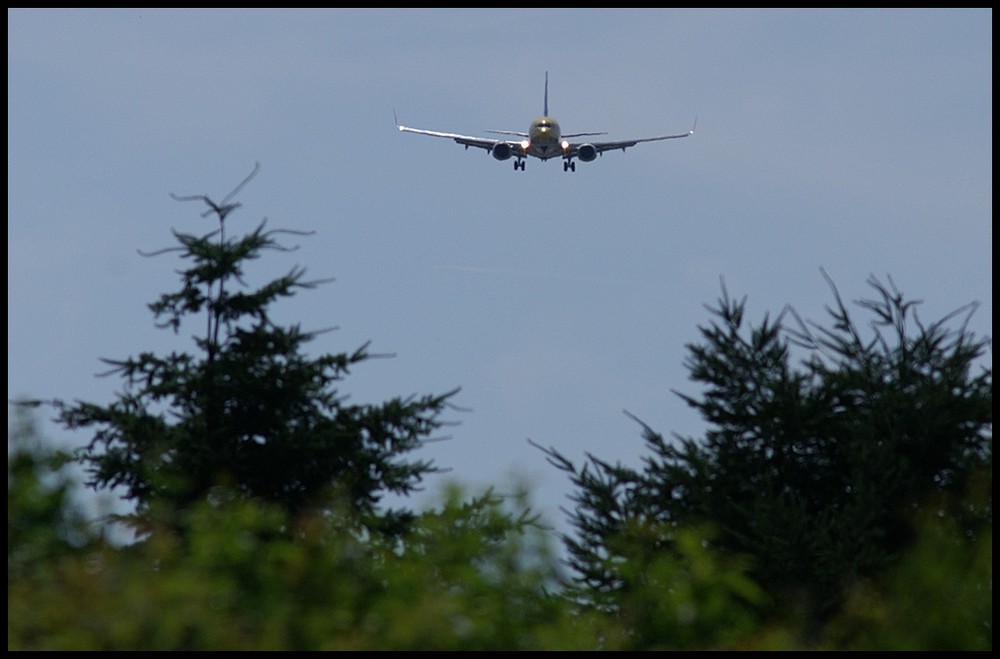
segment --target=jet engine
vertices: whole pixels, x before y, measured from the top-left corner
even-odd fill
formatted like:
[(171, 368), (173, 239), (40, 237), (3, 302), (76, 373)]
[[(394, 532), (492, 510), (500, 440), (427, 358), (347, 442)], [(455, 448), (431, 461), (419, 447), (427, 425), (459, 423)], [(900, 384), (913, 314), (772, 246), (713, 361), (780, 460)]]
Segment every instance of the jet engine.
[(509, 159), (511, 156), (512, 150), (509, 144), (501, 142), (495, 145), (492, 149), (492, 154), (495, 159), (502, 161)]
[(577, 157), (580, 161), (589, 162), (594, 161), (598, 154), (597, 149), (590, 143), (579, 145), (577, 152)]

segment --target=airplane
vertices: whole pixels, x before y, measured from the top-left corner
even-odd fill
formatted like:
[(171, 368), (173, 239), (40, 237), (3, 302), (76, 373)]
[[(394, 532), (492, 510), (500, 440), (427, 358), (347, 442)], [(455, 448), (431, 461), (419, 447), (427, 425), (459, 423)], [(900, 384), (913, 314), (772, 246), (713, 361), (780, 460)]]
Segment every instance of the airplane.
[(399, 131), (452, 139), (457, 143), (465, 146), (466, 150), (471, 146), (484, 149), (500, 162), (515, 157), (514, 170), (524, 170), (526, 157), (531, 156), (544, 161), (553, 158), (562, 158), (564, 171), (576, 171), (575, 158), (583, 162), (591, 162), (606, 151), (629, 148), (639, 143), (688, 137), (694, 133), (697, 120), (691, 130), (677, 134), (616, 141), (594, 141), (572, 142), (567, 139), (603, 135), (607, 133), (574, 133), (562, 134), (559, 124), (548, 112), (548, 72), (545, 74), (544, 115), (532, 121), (527, 132), (491, 130), (484, 131), (522, 138), (517, 140), (503, 139), (493, 139), (414, 128), (399, 124), (394, 112), (394, 118)]

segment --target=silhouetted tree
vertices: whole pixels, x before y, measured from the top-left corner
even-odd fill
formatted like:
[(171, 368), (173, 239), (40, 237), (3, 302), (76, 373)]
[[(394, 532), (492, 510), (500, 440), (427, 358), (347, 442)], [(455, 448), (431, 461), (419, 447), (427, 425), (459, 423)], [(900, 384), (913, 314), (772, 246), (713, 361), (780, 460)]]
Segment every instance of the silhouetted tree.
[(178, 252), (189, 265), (181, 271), (181, 288), (150, 305), (160, 327), (178, 331), (184, 321), (201, 318), (206, 333), (194, 337), (195, 353), (146, 354), (119, 361), (105, 360), (124, 381), (124, 391), (110, 404), (56, 402), (60, 421), (68, 427), (93, 429), (93, 437), (79, 458), (88, 466), (94, 488), (122, 488), (127, 498), (135, 502), (140, 519), (156, 511), (168, 516), (212, 495), (254, 498), (279, 505), (292, 514), (334, 498), (364, 527), (398, 534), (413, 514), (406, 510), (381, 510), (379, 504), (386, 493), (405, 495), (416, 489), (425, 475), (439, 470), (429, 461), (406, 458), (443, 425), (439, 415), (455, 393), (394, 398), (382, 404), (351, 404), (337, 388), (353, 367), (373, 357), (366, 344), (352, 352), (308, 357), (303, 347), (320, 333), (274, 323), (270, 311), (273, 303), (323, 282), (304, 280), (304, 270), (295, 266), (289, 273), (254, 289), (244, 279), (246, 265), (268, 250), (284, 250), (277, 237), (298, 232), (265, 229), (265, 222), (241, 238), (225, 239), (224, 220), (239, 204), (229, 203), (232, 193), (219, 205), (206, 196), (174, 197), (179, 200), (204, 200), (218, 217), (221, 228), (200, 237), (173, 231), (180, 246), (153, 253)]
[[(804, 612), (804, 619), (818, 626), (838, 609), (846, 588), (885, 569), (914, 539), (914, 520), (921, 505), (934, 505), (959, 522), (969, 543), (992, 528), (991, 496), (971, 507), (963, 496), (975, 474), (992, 474), (992, 369), (976, 365), (990, 344), (966, 331), (973, 304), (927, 326), (918, 320), (914, 305), (894, 288), (870, 278), (878, 298), (856, 303), (873, 316), (871, 338), (865, 338), (834, 288), (831, 328), (803, 322), (792, 310), (745, 330), (745, 300), (733, 301), (725, 292), (712, 312), (719, 320), (701, 329), (702, 343), (688, 346), (690, 378), (706, 386), (702, 398), (678, 394), (709, 423), (702, 439), (675, 437), (672, 442), (642, 423), (644, 440), (650, 452), (639, 470), (590, 456), (579, 468), (553, 448), (544, 449), (549, 461), (569, 474), (576, 488), (570, 518), (576, 536), (565, 538), (582, 597), (612, 611), (637, 587), (635, 557), (672, 552), (679, 530), (707, 524), (715, 531), (704, 542), (716, 550), (752, 558), (750, 573), (781, 613)], [(804, 351), (799, 369), (791, 364), (795, 351)], [(962, 314), (968, 314), (956, 330), (948, 325)]]

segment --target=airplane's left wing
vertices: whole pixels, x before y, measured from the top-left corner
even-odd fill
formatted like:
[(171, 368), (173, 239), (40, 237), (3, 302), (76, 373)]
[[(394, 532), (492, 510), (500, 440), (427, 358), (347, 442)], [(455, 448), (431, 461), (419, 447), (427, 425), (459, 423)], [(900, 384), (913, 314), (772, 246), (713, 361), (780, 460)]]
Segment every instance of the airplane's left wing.
[(451, 139), (458, 143), (467, 147), (471, 146), (481, 148), (491, 152), (497, 144), (507, 144), (506, 140), (496, 140), (470, 136), (466, 136), (454, 133), (442, 132), (413, 128), (401, 125), (397, 125), (398, 129), (403, 132), (408, 132)]
[[(414, 128), (402, 125), (396, 120), (396, 125), (399, 131), (419, 134), (450, 139), (466, 147), (472, 147), (481, 148), (492, 154), (499, 159), (505, 159), (511, 156), (523, 157), (523, 150), (519, 141), (501, 140), (470, 136), (453, 133)], [(509, 134), (516, 135), (520, 134), (511, 132)], [(499, 149), (496, 148), (501, 145)]]
[[(524, 169), (524, 160), (527, 154), (525, 147), (521, 141), (494, 139), (463, 135), (455, 133), (435, 131), (408, 127), (400, 124), (397, 119), (396, 124), (399, 131), (419, 134), (450, 139), (468, 148), (473, 147), (484, 149), (496, 159), (502, 161), (509, 159), (513, 157), (515, 169)], [(505, 134), (521, 136), (521, 134), (510, 131)]]
[(692, 129), (684, 133), (616, 141), (605, 141), (583, 142), (570, 144), (568, 149), (564, 150), (563, 158), (571, 158), (576, 157), (582, 160), (593, 159), (593, 157), (604, 152), (619, 149), (624, 150), (640, 143), (673, 139), (684, 138), (693, 134), (695, 130), (693, 126)]

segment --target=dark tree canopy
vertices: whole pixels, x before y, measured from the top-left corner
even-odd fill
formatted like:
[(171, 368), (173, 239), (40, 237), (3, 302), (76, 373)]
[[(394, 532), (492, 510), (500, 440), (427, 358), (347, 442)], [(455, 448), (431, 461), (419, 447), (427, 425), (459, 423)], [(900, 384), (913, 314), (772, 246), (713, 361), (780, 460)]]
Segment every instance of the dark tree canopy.
[[(439, 470), (428, 461), (406, 458), (444, 424), (439, 417), (453, 393), (395, 398), (381, 404), (349, 404), (338, 388), (351, 368), (373, 357), (365, 344), (353, 352), (309, 357), (303, 348), (319, 334), (293, 325), (280, 327), (271, 320), (272, 304), (322, 282), (304, 280), (300, 267), (254, 290), (244, 279), (246, 265), (268, 250), (284, 250), (277, 237), (290, 231), (266, 230), (263, 223), (243, 237), (225, 239), (222, 225), (219, 230), (200, 237), (174, 232), (180, 246), (155, 253), (178, 252), (189, 265), (181, 271), (181, 289), (164, 295), (150, 306), (160, 326), (178, 331), (183, 323), (192, 321), (207, 329), (194, 337), (196, 353), (145, 354), (119, 361), (106, 360), (124, 381), (124, 391), (109, 405), (81, 402), (70, 405), (57, 402), (61, 422), (71, 428), (92, 428), (94, 436), (80, 457), (89, 468), (94, 488), (123, 488), (127, 498), (137, 503), (140, 516), (158, 507), (180, 511), (218, 490), (276, 503), (292, 513), (334, 496), (367, 526), (398, 533), (413, 515), (405, 510), (379, 511), (379, 502), (386, 493), (405, 495), (417, 488), (425, 475)], [(205, 198), (222, 223), (237, 204), (217, 206)]]
[[(913, 522), (919, 507), (937, 506), (963, 523), (969, 542), (992, 520), (991, 494), (981, 506), (957, 506), (976, 477), (992, 470), (992, 370), (978, 365), (990, 341), (973, 337), (963, 321), (956, 330), (949, 324), (975, 309), (969, 306), (927, 326), (919, 321), (914, 301), (906, 301), (896, 289), (871, 278), (877, 298), (856, 303), (872, 317), (868, 339), (837, 294), (830, 328), (804, 322), (792, 311), (745, 328), (745, 300), (733, 301), (725, 292), (712, 312), (717, 320), (701, 330), (702, 343), (690, 345), (686, 364), (693, 380), (705, 386), (701, 398), (678, 394), (709, 423), (704, 438), (666, 438), (642, 423), (649, 453), (638, 470), (592, 456), (579, 469), (553, 448), (543, 449), (552, 463), (569, 474), (576, 488), (570, 518), (577, 536), (565, 538), (582, 593), (594, 602), (613, 606), (618, 596), (634, 586), (618, 567), (643, 552), (669, 551), (680, 528), (709, 524), (715, 529), (711, 543), (719, 551), (752, 557), (752, 576), (780, 607), (810, 611), (818, 622), (835, 610), (845, 589), (884, 568), (913, 541)], [(802, 354), (799, 368), (792, 366), (793, 356)]]

